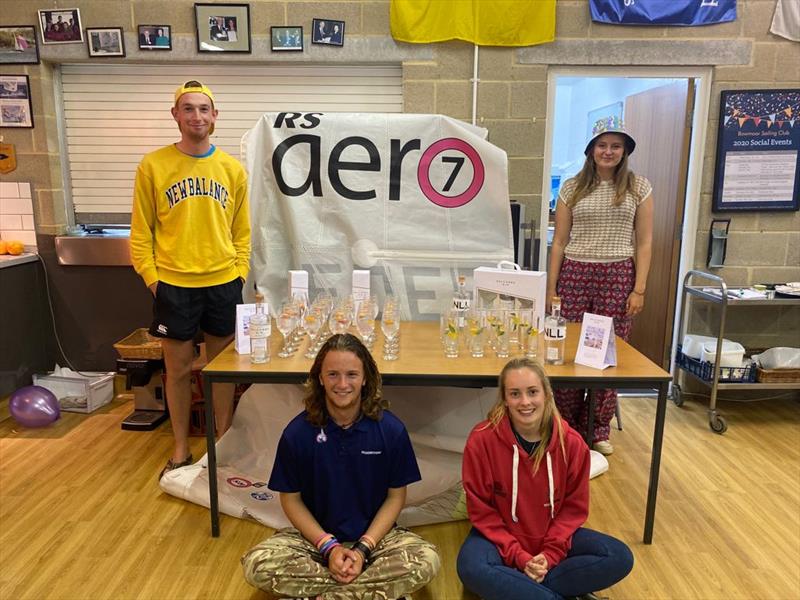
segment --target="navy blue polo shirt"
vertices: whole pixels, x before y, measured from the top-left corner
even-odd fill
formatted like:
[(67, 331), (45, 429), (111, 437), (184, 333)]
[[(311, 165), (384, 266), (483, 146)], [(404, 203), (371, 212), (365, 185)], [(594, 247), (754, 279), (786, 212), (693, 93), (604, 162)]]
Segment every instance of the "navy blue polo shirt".
[(288, 424), (281, 437), (269, 483), (269, 489), (280, 492), (300, 492), (303, 502), (325, 531), (333, 534), (341, 541), (355, 541), (364, 534), (387, 496), (389, 488), (399, 488), (420, 480), (421, 476), (408, 434), (402, 422), (389, 411), (384, 411), (379, 421), (364, 417), (347, 429), (342, 429), (330, 419), (324, 428), (316, 427), (306, 420), (304, 410)]

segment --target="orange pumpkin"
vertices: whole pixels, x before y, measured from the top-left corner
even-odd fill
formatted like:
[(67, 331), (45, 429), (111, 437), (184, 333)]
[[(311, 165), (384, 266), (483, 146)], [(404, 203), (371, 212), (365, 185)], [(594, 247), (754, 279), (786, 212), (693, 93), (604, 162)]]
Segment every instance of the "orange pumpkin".
[(7, 244), (4, 240), (0, 240), (0, 255), (4, 255), (7, 254)]
[(7, 249), (7, 253), (13, 255), (19, 255), (23, 253), (24, 249), (24, 244), (19, 241), (12, 240), (6, 243)]

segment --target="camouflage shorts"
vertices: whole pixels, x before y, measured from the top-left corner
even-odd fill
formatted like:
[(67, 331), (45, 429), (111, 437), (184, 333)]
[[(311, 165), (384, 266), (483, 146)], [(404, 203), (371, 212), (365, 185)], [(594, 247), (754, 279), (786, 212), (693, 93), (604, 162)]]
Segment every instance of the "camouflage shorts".
[(320, 595), (326, 600), (393, 600), (410, 594), (426, 585), (436, 574), (440, 565), (440, 560), (435, 546), (409, 531), (402, 528), (393, 528), (378, 544), (371, 556), (369, 566), (350, 584), (342, 584), (333, 579), (317, 549), (294, 528), (286, 528), (278, 531), (271, 537), (248, 551), (241, 559), (246, 580), (252, 585), (274, 595), (294, 597), (312, 597)]

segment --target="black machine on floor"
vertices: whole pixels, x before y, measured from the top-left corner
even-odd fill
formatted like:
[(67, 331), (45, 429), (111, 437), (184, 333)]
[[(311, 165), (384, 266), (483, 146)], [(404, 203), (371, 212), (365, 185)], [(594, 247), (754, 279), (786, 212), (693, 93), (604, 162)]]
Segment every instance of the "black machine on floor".
[(126, 390), (132, 390), (134, 398), (134, 412), (124, 419), (121, 426), (124, 430), (147, 431), (152, 430), (159, 426), (168, 416), (165, 399), (166, 395), (163, 384), (163, 376), (164, 364), (163, 359), (122, 359), (117, 359), (117, 372), (126, 376)]

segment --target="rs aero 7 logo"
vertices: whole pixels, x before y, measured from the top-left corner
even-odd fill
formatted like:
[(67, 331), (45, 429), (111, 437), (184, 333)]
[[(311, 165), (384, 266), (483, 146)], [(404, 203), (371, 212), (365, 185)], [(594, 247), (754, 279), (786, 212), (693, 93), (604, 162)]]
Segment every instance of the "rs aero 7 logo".
[[(422, 149), (420, 138), (404, 141), (392, 138), (390, 142), (389, 157), (389, 179), (388, 200), (400, 201), (402, 181), (401, 170), (404, 159), (411, 153), (420, 153), (416, 174), (417, 183), (421, 191), (432, 203), (445, 208), (456, 208), (465, 205), (474, 199), (483, 187), (486, 174), (484, 165), (478, 152), (466, 141), (456, 138), (443, 138)], [(305, 195), (310, 189), (314, 197), (322, 197), (322, 177), (321, 137), (312, 133), (298, 133), (283, 140), (275, 149), (272, 156), (272, 168), (278, 187), (284, 195), (292, 197)], [(372, 140), (362, 136), (347, 136), (335, 143), (328, 158), (327, 173), (329, 182), (337, 194), (350, 200), (369, 200), (377, 197), (375, 189), (353, 189), (343, 182), (342, 173), (347, 171), (366, 172), (381, 172), (383, 162), (381, 152)], [(305, 145), (310, 158), (310, 168), (305, 180), (298, 185), (288, 183), (282, 170), (283, 158), (297, 145)], [(323, 113), (279, 113), (272, 127), (279, 128), (311, 130), (318, 126)], [(345, 151), (356, 146), (368, 156), (367, 160), (358, 162), (341, 158)], [(466, 185), (460, 180), (468, 176), (469, 169), (462, 171), (468, 160), (471, 167), (471, 180)]]

